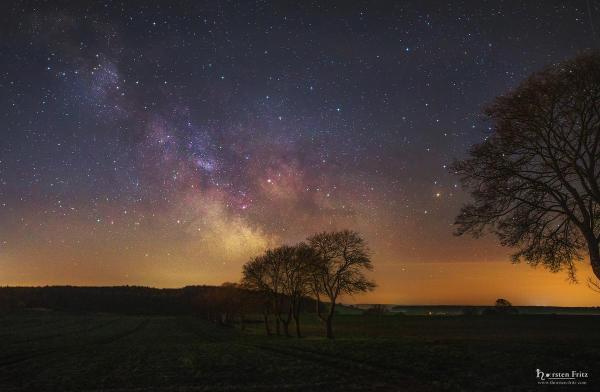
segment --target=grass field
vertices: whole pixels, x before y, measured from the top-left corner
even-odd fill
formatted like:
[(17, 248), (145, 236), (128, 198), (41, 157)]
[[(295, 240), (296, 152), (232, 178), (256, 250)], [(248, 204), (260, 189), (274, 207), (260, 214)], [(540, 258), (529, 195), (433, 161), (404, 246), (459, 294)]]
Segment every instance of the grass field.
[[(306, 338), (265, 337), (261, 324), (253, 324), (245, 332), (235, 328), (218, 327), (194, 317), (124, 316), (104, 314), (74, 315), (57, 312), (27, 311), (0, 318), (0, 391), (32, 390), (36, 391), (57, 390), (131, 391), (138, 390), (181, 391), (204, 390), (240, 391), (285, 390), (312, 391), (383, 390), (464, 390), (468, 391), (491, 390), (544, 390), (536, 381), (535, 370), (560, 371), (581, 370), (589, 373), (587, 389), (600, 386), (600, 317), (580, 316), (521, 315), (510, 317), (459, 316), (451, 317), (390, 316), (372, 317), (350, 315), (338, 316), (335, 323), (337, 340), (328, 341), (320, 337), (320, 325), (308, 315), (305, 321)], [(584, 386), (573, 386), (572, 390), (585, 390)], [(548, 390), (560, 390), (555, 386), (548, 386)]]

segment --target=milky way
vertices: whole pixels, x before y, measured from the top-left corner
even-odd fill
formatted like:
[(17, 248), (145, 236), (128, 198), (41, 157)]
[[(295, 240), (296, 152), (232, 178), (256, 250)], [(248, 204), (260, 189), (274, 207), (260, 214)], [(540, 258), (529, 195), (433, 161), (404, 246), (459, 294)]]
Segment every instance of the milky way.
[(466, 197), (446, 167), (490, 131), (480, 115), (482, 106), (542, 66), (565, 59), (595, 45), (590, 17), (600, 14), (599, 3), (571, 2), (414, 2), (303, 2), (299, 5), (285, 2), (43, 2), (27, 1), (2, 4), (0, 98), (2, 107), (0, 153), (0, 248), (1, 284), (141, 284), (170, 286), (238, 279), (241, 262), (270, 245), (298, 241), (317, 231), (349, 227), (361, 231), (372, 246), (376, 266), (387, 266), (388, 276), (379, 276), (383, 292), (396, 293), (404, 276), (423, 262), (437, 266), (419, 270), (410, 279), (444, 279), (454, 262), (506, 261), (506, 253), (492, 238), (476, 241), (452, 238), (452, 219)]

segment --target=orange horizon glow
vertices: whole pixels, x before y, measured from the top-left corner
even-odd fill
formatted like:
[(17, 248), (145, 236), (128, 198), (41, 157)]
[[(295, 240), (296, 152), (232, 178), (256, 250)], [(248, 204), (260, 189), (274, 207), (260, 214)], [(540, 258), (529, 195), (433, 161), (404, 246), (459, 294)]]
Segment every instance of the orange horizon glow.
[(505, 298), (517, 305), (600, 306), (600, 295), (586, 286), (587, 277), (592, 275), (588, 260), (577, 263), (579, 284), (568, 283), (566, 273), (552, 273), (541, 267), (533, 268), (525, 264), (512, 264), (509, 260), (510, 250), (499, 246), (494, 236), (489, 235), (479, 239), (452, 236), (452, 219), (460, 200), (449, 199), (428, 214), (403, 218), (391, 213), (375, 216), (368, 210), (357, 210), (354, 215), (328, 220), (319, 215), (306, 216), (297, 211), (289, 211), (290, 220), (300, 221), (304, 224), (279, 234), (263, 229), (246, 218), (230, 215), (218, 195), (191, 195), (174, 208), (155, 215), (114, 214), (119, 205), (107, 204), (103, 216), (114, 216), (110, 222), (82, 219), (76, 216), (46, 217), (38, 206), (32, 206), (18, 219), (18, 225), (2, 233), (7, 243), (0, 255), (0, 286), (35, 286), (58, 285), (93, 286), (137, 285), (164, 288), (175, 288), (190, 285), (215, 285), (239, 280), (242, 264), (269, 247), (300, 242), (311, 232), (351, 228), (361, 233), (370, 245), (375, 270), (371, 277), (379, 284), (375, 292), (340, 299), (344, 303), (428, 304), (491, 305), (498, 298)]
[[(376, 280), (378, 287), (373, 293), (342, 297), (340, 302), (346, 304), (375, 303), (407, 305), (492, 305), (497, 298), (506, 298), (515, 305), (528, 306), (600, 306), (600, 293), (595, 292), (586, 285), (587, 277), (592, 276), (590, 265), (582, 263), (578, 270), (578, 283), (569, 282), (565, 272), (552, 273), (541, 267), (534, 268), (523, 263), (513, 264), (505, 260), (480, 262), (426, 262), (408, 263), (380, 262), (375, 264), (376, 269), (370, 276)], [(78, 271), (79, 276), (67, 277), (77, 266), (66, 263), (55, 265), (52, 271), (43, 269), (38, 266), (28, 271), (4, 271), (3, 286), (47, 286), (60, 285), (83, 286), (117, 286), (124, 285), (163, 288), (177, 288), (193, 285), (219, 285), (226, 281), (234, 282), (239, 280), (239, 267), (236, 263), (207, 268), (200, 272), (181, 272), (164, 270), (158, 265), (136, 274), (125, 272), (125, 267), (108, 274), (97, 274), (102, 264), (100, 260), (90, 260), (83, 271)]]

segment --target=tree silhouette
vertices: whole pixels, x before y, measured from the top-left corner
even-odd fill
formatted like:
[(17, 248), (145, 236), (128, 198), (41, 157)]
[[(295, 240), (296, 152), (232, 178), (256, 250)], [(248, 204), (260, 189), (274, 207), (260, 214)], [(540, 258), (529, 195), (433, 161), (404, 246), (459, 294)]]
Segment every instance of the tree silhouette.
[[(337, 299), (340, 294), (351, 294), (369, 291), (375, 289), (375, 283), (366, 278), (364, 272), (373, 269), (367, 245), (360, 235), (353, 231), (346, 230), (338, 232), (324, 232), (316, 234), (308, 238), (308, 242), (317, 255), (314, 261), (310, 283), (312, 291), (317, 300), (317, 313), (319, 317), (326, 325), (327, 338), (333, 338), (332, 321), (334, 314)], [(329, 301), (329, 308), (327, 314), (323, 315), (320, 308), (321, 295), (325, 295)]]
[(282, 328), (285, 335), (289, 337), (289, 325), (293, 316), (292, 311), (292, 307), (289, 295), (290, 287), (287, 274), (285, 269), (291, 270), (291, 262), (294, 257), (295, 249), (290, 246), (285, 245), (274, 249), (269, 249), (262, 255), (253, 259), (244, 265), (243, 270), (242, 285), (248, 288), (257, 290), (261, 292), (265, 299), (265, 311), (264, 315), (265, 323), (268, 332), (269, 324), (268, 319), (268, 315), (272, 312), (275, 317), (276, 334), (280, 335)]
[(305, 243), (301, 243), (291, 248), (291, 252), (288, 257), (284, 259), (283, 269), (284, 293), (288, 297), (290, 306), (289, 310), (295, 322), (296, 332), (296, 337), (301, 337), (300, 324), (300, 314), (302, 299), (309, 293), (312, 268), (315, 264), (316, 254), (314, 250)]
[(288, 271), (293, 269), (291, 265), (295, 250), (290, 246), (284, 245), (273, 249), (269, 249), (265, 254), (265, 260), (267, 264), (267, 275), (269, 278), (273, 302), (273, 308), (276, 318), (276, 326), (279, 334), (280, 324), (283, 329), (283, 333), (289, 337), (289, 325), (292, 319), (292, 308), (291, 301), (289, 297), (290, 288)]
[[(346, 230), (339, 232), (325, 232), (314, 235), (308, 239), (308, 243), (301, 243), (294, 246), (284, 245), (273, 249), (269, 249), (263, 254), (250, 260), (243, 266), (241, 287), (259, 295), (263, 302), (263, 312), (266, 331), (270, 335), (269, 317), (272, 313), (275, 317), (277, 335), (281, 334), (281, 328), (285, 335), (289, 337), (289, 325), (292, 319), (295, 321), (296, 335), (301, 338), (300, 323), (301, 306), (309, 294), (313, 294), (316, 298), (317, 315), (326, 325), (327, 336), (333, 339), (332, 322), (337, 299), (342, 294), (350, 294), (372, 290), (376, 285), (365, 277), (364, 272), (372, 269), (368, 247), (358, 233)], [(327, 315), (321, 314), (321, 295), (329, 300), (330, 305)]]
[(261, 255), (250, 260), (243, 266), (241, 286), (247, 289), (255, 291), (261, 296), (263, 305), (263, 317), (265, 328), (267, 335), (271, 335), (271, 333), (269, 317), (272, 311), (272, 300), (273, 296), (270, 284), (270, 280), (268, 274), (268, 267), (264, 255)]
[(513, 306), (511, 302), (503, 298), (500, 298), (495, 301), (495, 306), (500, 308), (511, 307)]
[(296, 335), (300, 338), (300, 309), (302, 300), (308, 291), (308, 283), (310, 279), (315, 253), (308, 245), (302, 243), (295, 246), (284, 245), (276, 248), (267, 250), (262, 256), (251, 261), (244, 267), (243, 276), (245, 286), (263, 291), (268, 301), (268, 308), (275, 314), (277, 333), (279, 334), (282, 327), (284, 335), (289, 336), (289, 326), (293, 318), (296, 326)]
[(455, 162), (453, 168), (471, 194), (473, 201), (465, 205), (456, 219), (458, 227), (456, 234), (472, 233), (477, 238), (487, 228), (496, 234), (504, 246), (518, 248), (511, 258), (515, 262), (523, 260), (532, 265), (542, 264), (554, 272), (567, 268), (570, 278), (576, 280), (574, 261), (582, 259), (582, 251), (588, 254), (595, 276), (600, 277), (600, 162), (600, 53), (593, 52), (581, 55), (570, 61), (550, 66), (532, 75), (509, 94), (497, 98), (484, 112), (493, 125), (493, 132), (486, 140), (472, 148), (468, 158)]
[(484, 309), (483, 314), (486, 315), (515, 315), (519, 313), (517, 308), (514, 307), (511, 302), (503, 298), (500, 298), (495, 301), (494, 307)]

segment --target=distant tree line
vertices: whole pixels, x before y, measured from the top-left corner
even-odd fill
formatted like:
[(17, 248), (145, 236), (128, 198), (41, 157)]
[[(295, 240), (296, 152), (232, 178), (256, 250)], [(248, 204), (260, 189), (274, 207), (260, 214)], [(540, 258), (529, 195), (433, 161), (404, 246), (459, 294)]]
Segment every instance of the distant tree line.
[[(241, 286), (257, 294), (261, 305), (266, 334), (272, 334), (269, 318), (274, 317), (275, 333), (290, 336), (289, 326), (294, 320), (296, 337), (301, 337), (300, 320), (303, 298), (312, 297), (315, 301), (316, 313), (325, 326), (326, 335), (329, 339), (334, 337), (332, 324), (338, 299), (341, 294), (352, 294), (369, 291), (375, 289), (375, 283), (365, 276), (365, 272), (373, 269), (368, 246), (365, 241), (357, 232), (346, 230), (334, 232), (324, 232), (312, 235), (306, 241), (292, 246), (286, 245), (267, 250), (262, 254), (253, 258), (243, 266)], [(322, 301), (326, 301), (328, 306), (322, 306)]]
[(0, 288), (0, 310), (5, 312), (22, 308), (40, 308), (73, 312), (105, 312), (123, 314), (177, 314), (190, 313), (192, 300), (203, 287), (188, 287), (180, 289), (159, 289), (147, 287), (135, 286), (91, 287), (61, 286), (46, 286), (44, 287), (6, 287)]
[(89, 312), (103, 312), (119, 314), (176, 315), (192, 315), (203, 316), (212, 321), (229, 323), (238, 321), (237, 317), (244, 312), (257, 313), (261, 311), (254, 299), (257, 294), (248, 290), (243, 290), (236, 285), (227, 283), (221, 286), (188, 286), (183, 288), (165, 289), (137, 286), (84, 287), (70, 286), (22, 287), (0, 287), (0, 313), (4, 313), (29, 308), (37, 308), (80, 313)]

